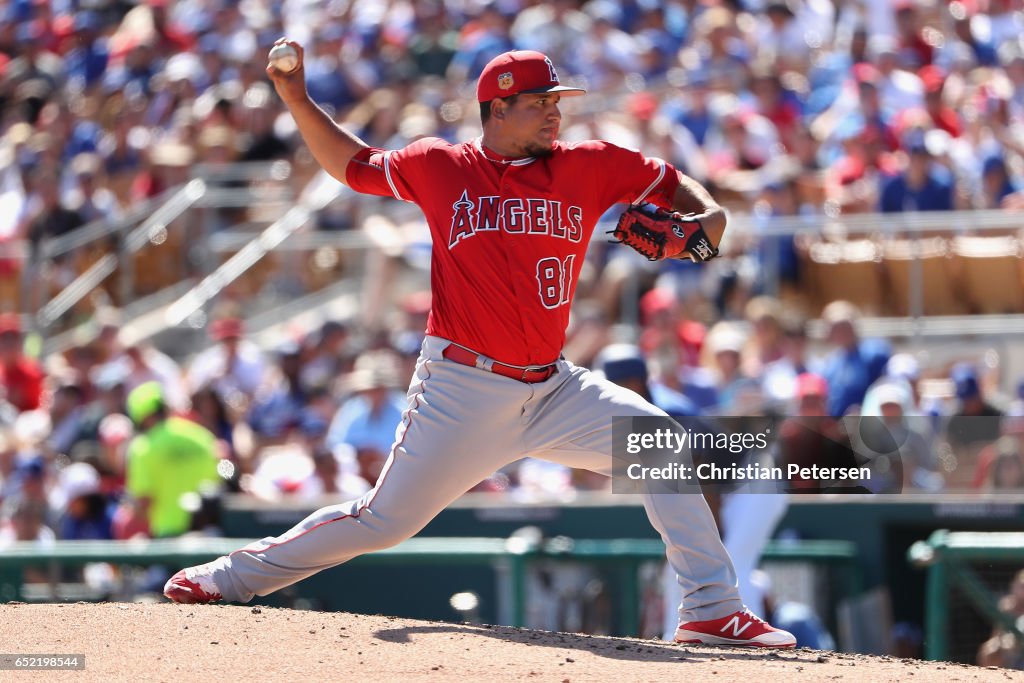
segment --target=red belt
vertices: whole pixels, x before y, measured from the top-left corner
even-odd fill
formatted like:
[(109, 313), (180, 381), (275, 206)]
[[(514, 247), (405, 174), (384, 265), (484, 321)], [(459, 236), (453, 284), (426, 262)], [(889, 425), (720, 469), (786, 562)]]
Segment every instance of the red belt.
[(464, 365), (481, 369), (526, 383), (537, 383), (545, 381), (558, 371), (555, 363), (543, 366), (534, 366), (526, 368), (508, 365), (489, 359), (454, 344), (449, 344), (442, 352), (443, 357), (454, 362)]

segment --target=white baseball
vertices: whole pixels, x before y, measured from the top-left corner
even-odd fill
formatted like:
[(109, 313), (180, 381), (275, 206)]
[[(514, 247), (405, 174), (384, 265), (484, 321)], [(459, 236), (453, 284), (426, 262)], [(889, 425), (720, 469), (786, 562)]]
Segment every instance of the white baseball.
[(268, 59), (271, 65), (283, 72), (290, 72), (297, 68), (298, 64), (298, 52), (291, 44), (284, 43), (273, 46), (268, 55)]

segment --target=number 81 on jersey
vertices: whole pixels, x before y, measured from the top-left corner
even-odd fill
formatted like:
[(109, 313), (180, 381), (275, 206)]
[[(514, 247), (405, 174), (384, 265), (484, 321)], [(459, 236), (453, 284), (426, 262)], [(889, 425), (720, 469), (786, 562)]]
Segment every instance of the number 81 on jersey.
[(548, 257), (540, 259), (537, 264), (537, 278), (539, 285), (539, 294), (543, 306), (548, 309), (553, 309), (569, 303), (572, 286), (572, 277), (575, 254), (570, 254), (562, 261), (554, 257)]

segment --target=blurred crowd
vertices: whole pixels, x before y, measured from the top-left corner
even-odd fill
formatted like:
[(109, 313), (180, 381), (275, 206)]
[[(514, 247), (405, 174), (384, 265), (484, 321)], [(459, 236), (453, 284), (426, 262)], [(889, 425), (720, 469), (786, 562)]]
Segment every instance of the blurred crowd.
[[(315, 168), (263, 72), (267, 49), (281, 34), (300, 40), (306, 48), (306, 76), (311, 97), (372, 145), (396, 147), (428, 134), (458, 141), (475, 136), (480, 127), (471, 87), (482, 66), (496, 53), (514, 47), (549, 53), (565, 79), (586, 86), (593, 96), (564, 102), (566, 140), (599, 137), (663, 157), (704, 183), (730, 208), (763, 217), (1010, 207), (1023, 205), (1024, 54), (1021, 0), (563, 0), (283, 1), (95, 0), (90, 2), (11, 0), (0, 12), (0, 243), (26, 239), (31, 260), (40, 243), (96, 219), (115, 219), (130, 206), (181, 183), (198, 165), (282, 159), (292, 161), (304, 180)], [(402, 212), (348, 196), (318, 217), (321, 229), (352, 229), (379, 212), (402, 225)], [(60, 260), (42, 264), (55, 283), (66, 284), (76, 275), (74, 264)], [(777, 256), (783, 275), (793, 275), (793, 244), (782, 242)], [(9, 281), (21, 263), (12, 249), (0, 277)]]
[[(148, 342), (125, 343), (117, 311), (102, 310), (91, 338), (39, 361), (28, 355), (18, 315), (0, 317), (0, 541), (177, 536), (186, 533), (217, 533), (216, 502), (223, 492), (242, 493), (265, 501), (313, 504), (323, 497), (352, 500), (369, 491), (381, 473), (406, 406), (406, 387), (416, 361), (430, 303), (427, 292), (404, 296), (400, 312), (383, 331), (370, 335), (349, 321), (326, 320), (314, 330), (298, 330), (271, 350), (256, 346), (231, 305), (220, 308), (208, 328), (208, 347), (180, 363)], [(880, 340), (860, 336), (856, 308), (842, 300), (826, 308), (827, 340), (810, 342), (804, 321), (788, 319), (778, 300), (761, 296), (747, 301), (744, 318), (704, 326), (663, 290), (653, 289), (644, 295), (641, 332), (637, 344), (615, 342), (612, 327), (590, 324), (573, 328), (566, 357), (593, 367), (611, 381), (633, 389), (672, 415), (721, 423), (724, 432), (738, 429), (734, 416), (775, 418), (783, 421), (767, 452), (747, 455), (803, 467), (865, 465), (842, 458), (870, 451), (872, 476), (857, 483), (867, 492), (1024, 491), (1024, 383), (1009, 401), (983, 357), (931, 365)], [(527, 458), (493, 474), (472, 490), (483, 493), (503, 493), (517, 499), (573, 500), (580, 492), (612, 490), (607, 477)], [(784, 490), (803, 494), (825, 491), (817, 479), (791, 481)], [(875, 415), (888, 439), (882, 441), (850, 418)]]
[[(197, 165), (286, 159), (312, 179), (315, 168), (263, 72), (266, 50), (282, 34), (305, 44), (308, 88), (315, 101), (371, 144), (394, 148), (427, 134), (463, 141), (480, 130), (472, 86), (482, 66), (500, 50), (528, 47), (549, 53), (565, 80), (586, 86), (591, 95), (564, 102), (566, 140), (600, 137), (662, 157), (706, 184), (732, 210), (760, 217), (1020, 207), (1024, 163), (1024, 3), (1020, 0), (911, 0), (428, 1), (53, 1), (11, 0), (0, 9), (0, 244), (27, 240), (32, 250), (91, 221), (113, 220), (135, 205), (183, 182)], [(429, 293), (395, 294), (393, 271), (372, 267), (361, 316), (296, 331), (274, 348), (259, 348), (249, 339), (241, 309), (213, 314), (208, 348), (190, 359), (146, 342), (126, 343), (117, 311), (96, 310), (90, 336), (47, 358), (34, 358), (18, 314), (0, 318), (0, 541), (202, 534), (215, 526), (205, 504), (214, 491), (237, 491), (271, 501), (360, 496), (375, 483), (399, 423), (430, 304)], [(844, 415), (877, 415), (907, 436), (885, 486), (921, 489), (1024, 489), (1024, 387), (1007, 386), (991, 356), (935, 361), (860, 335), (857, 307), (839, 300), (820, 312), (828, 333), (812, 341), (807, 319), (769, 295), (766, 263), (784, 280), (798, 285), (796, 242), (767, 239), (700, 269), (684, 262), (649, 271), (629, 251), (595, 243), (579, 287), (565, 356), (637, 390), (672, 414), (716, 416), (765, 414), (822, 419), (824, 438), (841, 440)], [(383, 253), (422, 267), (422, 221), (414, 208), (345, 193), (317, 217), (318, 230), (373, 229)], [(604, 478), (528, 460), (495, 474), (476, 490), (565, 497), (609, 487)], [(195, 455), (187, 476), (164, 476), (176, 443)], [(71, 260), (38, 263), (43, 273), (66, 285), (77, 273)], [(18, 260), (0, 257), (0, 284), (18, 275)], [(801, 431), (786, 456), (796, 461), (808, 451)], [(634, 308), (637, 334), (623, 334), (618, 324)]]

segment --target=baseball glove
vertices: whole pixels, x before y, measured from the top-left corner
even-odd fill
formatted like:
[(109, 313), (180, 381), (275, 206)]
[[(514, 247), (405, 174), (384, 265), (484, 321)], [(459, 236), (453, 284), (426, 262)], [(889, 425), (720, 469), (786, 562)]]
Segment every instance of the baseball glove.
[(611, 233), (615, 241), (628, 245), (652, 261), (668, 258), (688, 258), (697, 262), (704, 262), (718, 255), (719, 251), (711, 242), (699, 221), (675, 212), (670, 212), (662, 209), (650, 210), (637, 206), (631, 206), (621, 215), (615, 228)]

